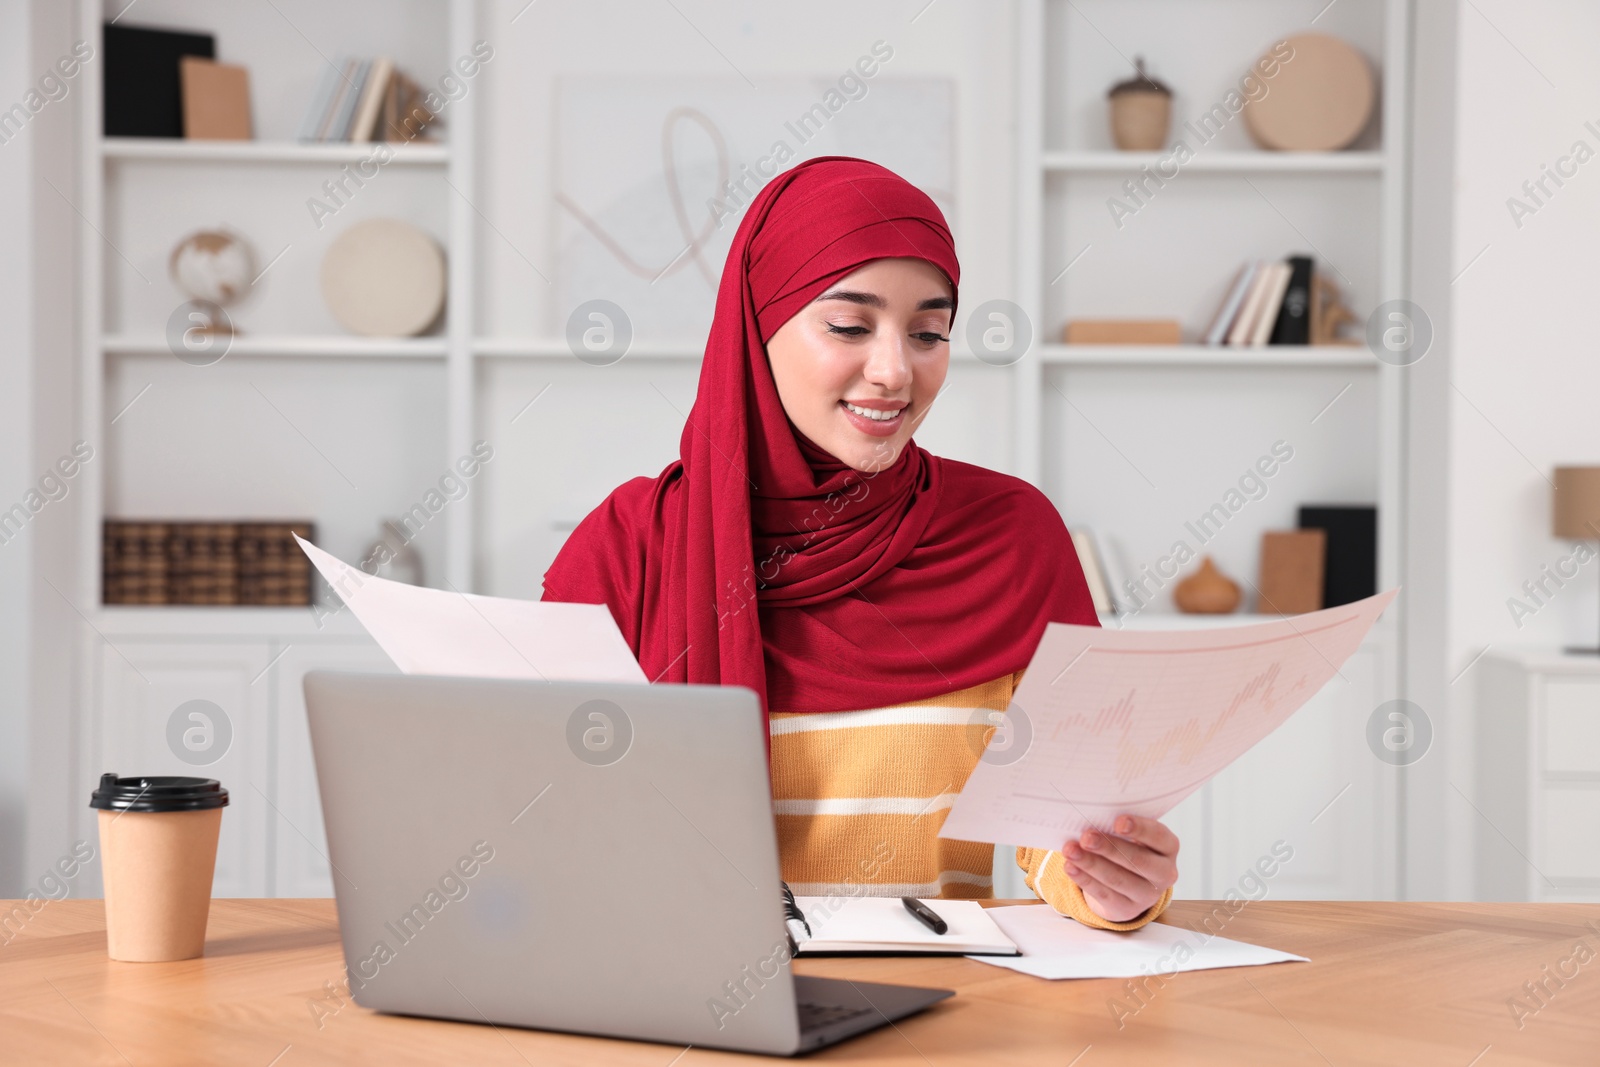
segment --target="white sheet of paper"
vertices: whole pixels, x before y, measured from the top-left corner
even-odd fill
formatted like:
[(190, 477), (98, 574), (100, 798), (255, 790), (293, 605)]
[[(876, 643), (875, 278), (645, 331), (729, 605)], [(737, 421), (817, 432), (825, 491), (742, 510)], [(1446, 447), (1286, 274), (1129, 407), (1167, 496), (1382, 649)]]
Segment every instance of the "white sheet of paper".
[(298, 537), (299, 544), (329, 584), (403, 673), (532, 680), (649, 683), (606, 606), (517, 600), (418, 587), (368, 575)]
[(1106, 831), (1120, 812), (1159, 818), (1282, 723), (1337, 674), (1399, 588), (1348, 604), (1254, 625), (1202, 630), (1138, 631), (1049, 623), (1009, 708), (941, 828), (940, 837), (1056, 850), (1090, 825)]
[(1098, 930), (1061, 915), (1046, 905), (1020, 905), (987, 909), (987, 913), (1022, 950), (1021, 957), (971, 956), (967, 958), (1048, 979), (1137, 977), (1216, 968), (1250, 966), (1289, 961), (1309, 962), (1308, 958), (1158, 922), (1130, 931)]

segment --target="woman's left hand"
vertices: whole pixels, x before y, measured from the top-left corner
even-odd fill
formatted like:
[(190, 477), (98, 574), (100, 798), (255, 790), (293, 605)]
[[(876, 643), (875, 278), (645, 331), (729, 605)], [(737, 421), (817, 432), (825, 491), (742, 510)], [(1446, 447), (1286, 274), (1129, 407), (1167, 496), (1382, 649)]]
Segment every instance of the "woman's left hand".
[(1177, 836), (1157, 819), (1125, 814), (1116, 818), (1112, 835), (1089, 828), (1062, 849), (1066, 873), (1075, 881), (1095, 913), (1112, 922), (1128, 922), (1148, 910), (1177, 879), (1176, 857), (1180, 846)]

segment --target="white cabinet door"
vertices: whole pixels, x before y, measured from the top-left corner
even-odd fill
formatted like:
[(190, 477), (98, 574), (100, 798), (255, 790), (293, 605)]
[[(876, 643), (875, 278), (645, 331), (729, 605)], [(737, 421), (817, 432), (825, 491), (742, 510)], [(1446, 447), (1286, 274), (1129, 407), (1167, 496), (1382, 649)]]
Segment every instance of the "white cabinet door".
[(1384, 698), (1377, 692), (1378, 652), (1368, 645), (1353, 654), (1331, 681), (1291, 718), (1212, 781), (1210, 891), (1219, 898), (1231, 890), (1248, 897), (1282, 899), (1385, 899), (1392, 896), (1385, 850), (1393, 840), (1384, 824), (1396, 820), (1390, 797), (1394, 767), (1381, 761), (1366, 745), (1367, 720)]
[(327, 897), (333, 895), (332, 873), (329, 866), (318, 787), (310, 744), (302, 681), (307, 671), (330, 670), (394, 673), (393, 662), (369, 638), (289, 647), (271, 670), (275, 709), (276, 763), (272, 800), (275, 807), (272, 831), (277, 868), (271, 895), (283, 897)]
[[(116, 646), (100, 644), (99, 736), (90, 738), (84, 754), (89, 780), (84, 783), (84, 805), (101, 772), (123, 775), (185, 775), (218, 779), (229, 791), (229, 806), (224, 808), (212, 894), (222, 897), (266, 895), (269, 877), (266, 842), (269, 745), (268, 646), (264, 643), (197, 643), (120, 640)], [(88, 822), (90, 840), (96, 840), (93, 820)]]

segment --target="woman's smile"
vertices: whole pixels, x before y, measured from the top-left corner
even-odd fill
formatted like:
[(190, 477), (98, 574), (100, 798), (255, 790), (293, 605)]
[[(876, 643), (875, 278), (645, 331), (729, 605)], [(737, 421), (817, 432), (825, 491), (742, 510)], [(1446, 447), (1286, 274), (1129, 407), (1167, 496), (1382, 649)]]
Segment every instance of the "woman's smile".
[(875, 437), (890, 437), (899, 431), (910, 405), (910, 401), (898, 400), (877, 400), (873, 399), (851, 400), (839, 400), (839, 404), (853, 428)]

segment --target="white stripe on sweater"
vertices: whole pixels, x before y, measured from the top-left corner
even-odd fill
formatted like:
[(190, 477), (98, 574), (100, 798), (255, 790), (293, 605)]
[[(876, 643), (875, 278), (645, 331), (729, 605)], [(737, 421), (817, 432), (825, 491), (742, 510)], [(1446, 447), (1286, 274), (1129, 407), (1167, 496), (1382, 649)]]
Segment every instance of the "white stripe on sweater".
[(987, 717), (999, 713), (984, 709), (961, 707), (912, 706), (843, 712), (801, 714), (770, 720), (770, 732), (773, 736), (814, 731), (877, 726), (922, 725), (994, 725), (994, 720)]
[(952, 884), (985, 888), (992, 888), (993, 882), (992, 875), (949, 870), (941, 872), (937, 881), (924, 883), (897, 883), (867, 884), (850, 882), (844, 883), (789, 883), (792, 892), (797, 896), (823, 897), (896, 896), (937, 897), (945, 886)]
[(774, 801), (774, 812), (778, 815), (801, 816), (826, 815), (837, 816), (874, 815), (907, 815), (918, 816), (950, 808), (958, 793), (945, 792), (933, 797), (889, 797), (790, 799)]

